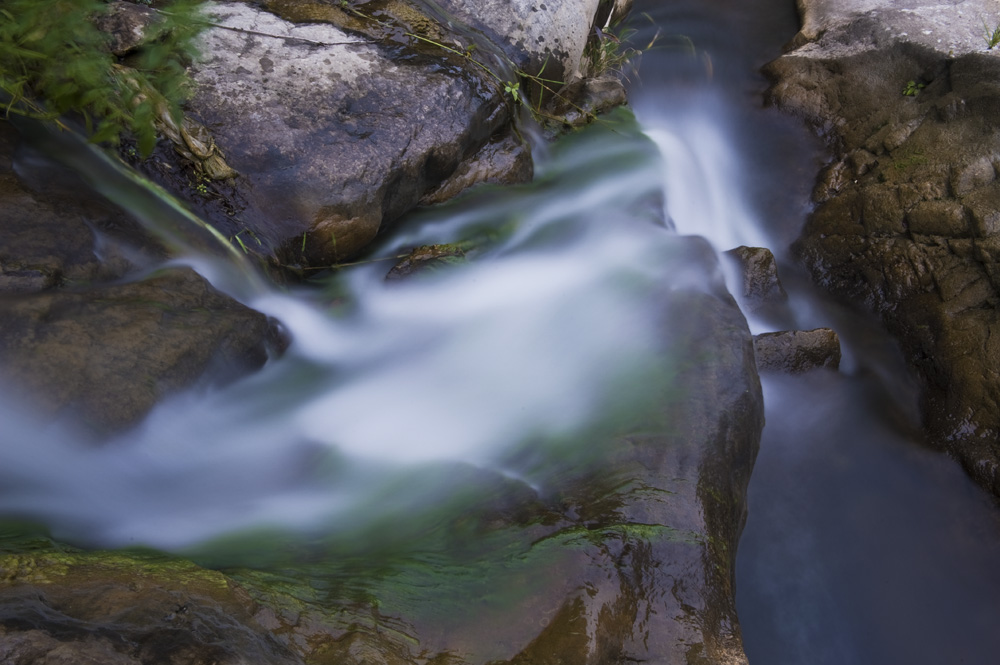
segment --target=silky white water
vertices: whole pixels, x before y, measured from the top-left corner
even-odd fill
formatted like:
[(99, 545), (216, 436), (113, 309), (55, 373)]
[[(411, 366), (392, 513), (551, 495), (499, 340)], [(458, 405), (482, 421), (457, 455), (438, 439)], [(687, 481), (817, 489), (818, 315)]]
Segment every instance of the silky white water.
[(103, 546), (148, 545), (163, 548), (187, 547), (245, 530), (269, 527), (337, 530), (399, 509), (401, 482), (416, 510), (449, 492), (447, 486), (421, 487), (419, 469), (458, 463), (490, 470), (544, 490), (545, 477), (521, 461), (523, 449), (578, 436), (639, 397), (646, 369), (665, 344), (655, 295), (676, 288), (703, 290), (718, 287), (717, 263), (702, 240), (678, 238), (663, 222), (663, 164), (655, 147), (627, 120), (618, 119), (558, 145), (549, 163), (540, 163), (535, 184), (423, 213), (376, 251), (377, 256), (396, 256), (418, 245), (455, 242), (487, 232), (502, 232), (467, 264), (400, 282), (383, 280), (391, 262), (374, 261), (334, 277), (339, 292), (349, 294), (350, 307), (333, 308), (315, 288), (283, 292), (267, 287), (227, 251), (217, 252), (210, 236), (191, 243), (175, 226), (191, 223), (186, 214), (162, 219), (132, 192), (144, 183), (121, 179), (119, 191), (102, 176), (108, 194), (145, 217), (151, 229), (172, 239), (182, 258), (224, 290), (279, 320), (293, 340), (289, 349), (254, 375), (227, 387), (192, 390), (170, 397), (135, 428), (97, 446), (79, 437), (68, 422), (46, 426), (30, 416), (30, 406), (13, 403), (14, 386), (6, 386), (0, 491), (0, 513), (40, 521), (59, 538)]

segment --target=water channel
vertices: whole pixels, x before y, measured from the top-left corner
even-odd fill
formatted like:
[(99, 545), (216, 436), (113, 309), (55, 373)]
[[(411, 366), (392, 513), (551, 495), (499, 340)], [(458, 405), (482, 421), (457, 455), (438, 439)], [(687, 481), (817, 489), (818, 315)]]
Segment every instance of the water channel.
[[(470, 468), (544, 488), (552, 468), (524, 455), (525, 442), (558, 444), (617, 412), (654, 347), (656, 329), (643, 304), (664, 283), (688, 285), (713, 278), (703, 262), (687, 256), (694, 244), (662, 231), (659, 205), (680, 235), (705, 236), (719, 252), (741, 244), (769, 246), (776, 253), (792, 305), (778, 320), (749, 321), (755, 332), (782, 327), (837, 329), (844, 344), (843, 371), (764, 379), (768, 420), (750, 490), (750, 515), (737, 560), (737, 599), (749, 661), (771, 665), (811, 663), (992, 663), (1000, 649), (1000, 570), (1000, 514), (953, 462), (921, 445), (915, 433), (914, 388), (893, 345), (870, 320), (822, 298), (801, 274), (787, 250), (809, 211), (809, 191), (823, 151), (798, 123), (760, 105), (766, 83), (757, 71), (798, 29), (791, 0), (637, 0), (631, 21), (636, 45), (660, 35), (630, 77), (630, 97), (642, 131), (627, 122), (539, 152), (536, 183), (510, 192), (489, 191), (415, 216), (378, 251), (462, 240), (501, 228), (485, 264), (410, 285), (387, 287), (373, 265), (344, 272), (321, 287), (286, 294), (249, 279), (232, 257), (192, 254), (188, 260), (221, 288), (281, 320), (296, 340), (285, 357), (226, 390), (197, 390), (169, 399), (137, 429), (96, 450), (56, 424), (41, 425), (8, 395), (3, 406), (4, 438), (34, 440), (32, 448), (7, 446), (0, 512), (43, 522), (57, 538), (98, 546), (146, 545), (189, 552), (222, 565), (253, 564), (217, 538), (274, 528), (368, 535), (373, 524), (403, 540), (419, 530), (423, 514), (413, 512), (483, 482)], [(375, 405), (387, 418), (360, 417)]]
[[(785, 664), (994, 663), (999, 648), (1000, 580), (995, 564), (1000, 554), (1000, 516), (993, 501), (972, 484), (953, 461), (922, 446), (917, 433), (913, 386), (894, 347), (875, 323), (815, 293), (787, 253), (808, 210), (808, 194), (822, 151), (796, 123), (760, 106), (766, 83), (757, 72), (798, 30), (793, 2), (716, 0), (694, 3), (637, 2), (637, 11), (647, 11), (665, 32), (685, 36), (702, 55), (647, 53), (633, 99), (640, 120), (665, 149), (666, 168), (691, 173), (675, 161), (693, 155), (702, 184), (693, 197), (694, 215), (673, 214), (680, 232), (706, 234), (720, 252), (741, 243), (760, 243), (774, 250), (794, 308), (783, 323), (802, 329), (829, 325), (840, 333), (845, 355), (840, 373), (817, 372), (803, 377), (764, 377), (767, 423), (750, 487), (748, 522), (740, 544), (737, 565), (737, 600), (746, 651), (751, 663)], [(750, 320), (756, 333), (780, 322)], [(690, 184), (680, 181), (675, 190), (683, 192)]]

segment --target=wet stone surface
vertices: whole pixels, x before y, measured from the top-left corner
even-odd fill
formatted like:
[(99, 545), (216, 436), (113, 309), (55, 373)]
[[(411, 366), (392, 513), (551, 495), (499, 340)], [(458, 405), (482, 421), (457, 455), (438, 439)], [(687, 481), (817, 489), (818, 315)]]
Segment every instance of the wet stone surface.
[(839, 368), (841, 353), (838, 335), (832, 329), (822, 328), (808, 331), (785, 331), (759, 334), (754, 336), (754, 346), (758, 370), (762, 372), (779, 372), (796, 374), (820, 368), (835, 370)]
[(142, 272), (164, 256), (164, 250), (146, 236), (134, 220), (94, 194), (88, 194), (75, 176), (49, 163), (22, 143), (11, 126), (0, 121), (0, 332), (0, 372), (5, 382), (47, 416), (81, 422), (100, 433), (134, 424), (166, 395), (199, 382), (211, 367), (221, 381), (231, 380), (259, 366), (283, 345), (273, 321), (214, 290), (204, 279), (189, 269), (175, 268), (151, 276)]
[[(877, 2), (879, 11), (833, 18), (822, 34), (804, 34), (797, 48), (767, 66), (771, 103), (808, 121), (828, 140), (833, 156), (813, 195), (818, 204), (795, 248), (817, 282), (843, 298), (879, 314), (923, 380), (922, 410), (931, 438), (957, 458), (982, 486), (1000, 495), (1000, 348), (996, 332), (1000, 329), (997, 254), (1000, 148), (1000, 56), (985, 49), (981, 35), (959, 28), (979, 3), (963, 7), (960, 18), (951, 4), (931, 2), (911, 10), (891, 11)], [(926, 35), (940, 34), (940, 44)], [(919, 22), (921, 30), (904, 29)]]

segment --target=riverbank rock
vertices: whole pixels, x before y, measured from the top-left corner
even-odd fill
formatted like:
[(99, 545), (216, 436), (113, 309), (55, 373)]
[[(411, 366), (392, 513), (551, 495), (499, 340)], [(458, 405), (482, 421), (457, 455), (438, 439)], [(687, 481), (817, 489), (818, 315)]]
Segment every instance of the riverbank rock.
[(0, 122), (0, 255), (0, 374), (5, 392), (20, 395), (47, 416), (83, 422), (98, 432), (122, 428), (142, 418), (162, 396), (197, 383), (210, 367), (219, 380), (229, 380), (263, 364), (270, 350), (281, 348), (274, 322), (219, 293), (190, 269), (176, 268), (145, 276), (142, 268), (162, 259), (163, 251), (124, 213), (91, 193), (70, 173), (50, 163), (19, 142), (18, 135), (8, 123)]
[[(530, 150), (512, 126), (513, 117), (542, 92), (548, 96), (589, 72), (585, 51), (600, 9), (607, 15), (610, 8), (597, 0), (558, 0), (542, 4), (481, 1), (470, 3), (344, 3), (268, 1), (208, 4), (212, 24), (200, 38), (201, 57), (189, 67), (197, 91), (186, 107), (187, 126), (173, 128), (165, 116), (163, 130), (174, 142), (163, 140), (153, 159), (133, 162), (186, 201), (228, 237), (287, 270), (326, 266), (354, 258), (400, 217), (423, 202), (441, 201), (478, 182), (510, 183), (531, 180)], [(545, 92), (523, 74), (538, 74), (553, 81)]]
[(879, 0), (836, 2), (803, 0), (804, 28), (788, 53), (764, 68), (772, 83), (769, 101), (811, 123), (830, 144), (833, 160), (820, 176), (814, 195), (817, 206), (795, 248), (819, 283), (835, 293), (880, 314), (887, 327), (899, 340), (924, 383), (922, 406), (928, 431), (985, 487), (1000, 495), (1000, 321), (1000, 275), (995, 267), (1000, 251), (1000, 181), (1000, 53), (988, 49), (984, 17), (996, 17), (994, 4), (980, 0), (883, 2)]

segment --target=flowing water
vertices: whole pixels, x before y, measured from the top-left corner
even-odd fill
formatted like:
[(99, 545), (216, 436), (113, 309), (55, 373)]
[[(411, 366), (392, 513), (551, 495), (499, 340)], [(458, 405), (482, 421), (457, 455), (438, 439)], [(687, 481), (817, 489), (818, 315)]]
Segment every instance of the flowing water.
[[(43, 523), (58, 538), (94, 546), (146, 545), (192, 553), (218, 565), (255, 565), (272, 556), (253, 533), (396, 534), (388, 548), (414, 535), (445, 506), (522, 482), (544, 493), (557, 464), (585, 462), (587, 447), (565, 444), (617, 417), (634, 399), (660, 342), (648, 299), (664, 287), (713, 289), (722, 276), (699, 235), (721, 251), (743, 243), (775, 249), (794, 304), (779, 320), (750, 321), (754, 328), (835, 326), (846, 344), (843, 372), (765, 379), (768, 423), (751, 486), (750, 517), (738, 555), (738, 601), (747, 653), (754, 663), (988, 663), (999, 648), (1000, 577), (992, 565), (1000, 551), (1000, 522), (994, 509), (951, 462), (913, 442), (913, 389), (897, 357), (876, 326), (821, 300), (803, 279), (785, 252), (808, 211), (808, 191), (822, 155), (802, 128), (759, 105), (765, 82), (755, 72), (797, 29), (792, 1), (637, 1), (632, 23), (637, 45), (660, 35), (632, 78), (631, 93), (639, 127), (622, 115), (538, 154), (535, 183), (507, 190), (489, 190), (412, 217), (376, 254), (389, 257), (418, 244), (470, 243), (480, 255), (468, 264), (400, 284), (385, 283), (386, 263), (376, 262), (340, 273), (309, 289), (279, 291), (252, 277), (246, 266), (203, 229), (170, 240), (215, 286), (281, 321), (294, 341), (285, 355), (242, 382), (175, 395), (137, 427), (96, 449), (63, 424), (42, 424), (9, 394), (0, 406), (4, 457), (0, 472), (0, 513)], [(147, 183), (87, 163), (93, 186), (158, 227), (174, 230), (185, 212), (149, 198)], [(56, 151), (72, 166), (76, 152), (62, 144)]]
[(744, 242), (773, 248), (793, 306), (781, 321), (749, 321), (756, 332), (777, 324), (804, 329), (825, 325), (839, 331), (845, 354), (840, 373), (817, 372), (801, 377), (763, 377), (767, 423), (749, 491), (749, 516), (737, 557), (737, 600), (746, 651), (751, 663), (784, 664), (963, 663), (984, 665), (995, 662), (1000, 648), (1000, 577), (995, 564), (1000, 554), (1000, 517), (992, 500), (974, 486), (954, 462), (921, 446), (916, 427), (915, 390), (894, 347), (875, 324), (815, 294), (787, 254), (808, 209), (808, 192), (821, 155), (800, 128), (759, 107), (765, 83), (755, 72), (797, 31), (793, 2), (714, 0), (694, 3), (638, 2), (636, 10), (649, 12), (663, 32), (683, 35), (695, 48), (685, 53), (647, 53), (633, 100), (640, 120), (665, 152), (667, 206), (680, 232), (705, 234), (720, 251)]

